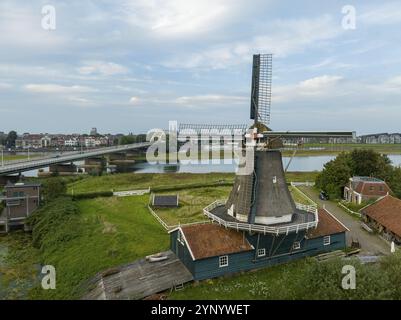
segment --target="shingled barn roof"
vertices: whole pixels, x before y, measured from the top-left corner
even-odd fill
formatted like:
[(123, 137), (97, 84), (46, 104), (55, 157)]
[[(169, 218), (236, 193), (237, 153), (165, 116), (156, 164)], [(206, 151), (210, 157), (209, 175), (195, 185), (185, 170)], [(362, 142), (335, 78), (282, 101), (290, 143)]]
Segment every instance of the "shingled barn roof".
[(401, 200), (392, 196), (388, 195), (380, 199), (371, 205), (368, 206), (361, 210), (362, 214), (366, 215), (380, 224), (401, 238)]
[(339, 233), (349, 231), (346, 227), (326, 210), (324, 209), (318, 209), (318, 218), (319, 220), (317, 228), (309, 230), (307, 234), (307, 238), (311, 239), (330, 235)]
[(206, 223), (208, 224), (201, 224), (181, 227), (180, 229), (182, 232), (189, 248), (195, 260), (218, 256), (253, 250), (253, 248), (245, 237), (244, 237), (242, 232), (238, 232), (234, 230), (224, 228), (216, 224)]

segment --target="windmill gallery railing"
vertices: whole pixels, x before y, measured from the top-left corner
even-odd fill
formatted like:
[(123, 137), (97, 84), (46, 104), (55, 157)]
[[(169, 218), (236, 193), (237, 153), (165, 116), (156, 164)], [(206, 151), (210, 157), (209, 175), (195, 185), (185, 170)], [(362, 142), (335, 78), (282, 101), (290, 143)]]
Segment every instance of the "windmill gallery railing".
[(203, 209), (204, 214), (214, 221), (225, 227), (240, 230), (254, 232), (265, 233), (263, 234), (269, 233), (278, 235), (281, 234), (288, 234), (294, 232), (298, 233), (299, 231), (312, 229), (317, 227), (318, 221), (318, 211), (316, 206), (310, 205), (305, 205), (297, 203), (296, 204), (297, 209), (311, 213), (313, 213), (315, 218), (314, 221), (309, 222), (276, 227), (270, 226), (257, 225), (253, 224), (237, 222), (230, 222), (223, 219), (219, 217), (211, 212), (216, 208), (225, 205), (226, 201), (224, 200), (217, 200), (211, 204)]

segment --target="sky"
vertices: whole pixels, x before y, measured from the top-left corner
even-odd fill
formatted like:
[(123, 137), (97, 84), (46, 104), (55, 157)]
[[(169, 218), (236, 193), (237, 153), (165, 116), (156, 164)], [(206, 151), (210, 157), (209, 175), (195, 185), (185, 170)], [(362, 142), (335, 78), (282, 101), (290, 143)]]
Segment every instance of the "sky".
[[(346, 1), (204, 0), (30, 0), (0, 0), (0, 131), (15, 130), (19, 133), (88, 133), (93, 126), (101, 133), (144, 133), (153, 128), (167, 128), (170, 120), (186, 123), (239, 124), (250, 123), (249, 115), (252, 55), (258, 53), (273, 53), (273, 95), (270, 127), (275, 130), (351, 130), (361, 134), (380, 132), (401, 132), (401, 3), (397, 1)], [(45, 4), (55, 8), (55, 24), (49, 29), (48, 11), (42, 11)], [(354, 11), (343, 11), (344, 5), (351, 5)], [(354, 13), (355, 20), (347, 19)]]

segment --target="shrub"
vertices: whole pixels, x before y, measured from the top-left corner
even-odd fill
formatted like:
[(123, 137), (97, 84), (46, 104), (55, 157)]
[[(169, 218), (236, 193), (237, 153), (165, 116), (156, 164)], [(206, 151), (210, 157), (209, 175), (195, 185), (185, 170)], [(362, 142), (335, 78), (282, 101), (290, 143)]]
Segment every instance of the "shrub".
[(32, 226), (32, 236), (33, 244), (36, 248), (51, 247), (57, 248), (59, 244), (62, 245), (78, 236), (80, 227), (79, 210), (77, 204), (68, 197), (60, 197), (50, 202), (49, 202), (35, 212), (29, 217), (27, 222)]
[(100, 191), (98, 192), (81, 193), (75, 194), (71, 197), (75, 200), (90, 199), (101, 197), (111, 197), (113, 196), (113, 192), (111, 191)]

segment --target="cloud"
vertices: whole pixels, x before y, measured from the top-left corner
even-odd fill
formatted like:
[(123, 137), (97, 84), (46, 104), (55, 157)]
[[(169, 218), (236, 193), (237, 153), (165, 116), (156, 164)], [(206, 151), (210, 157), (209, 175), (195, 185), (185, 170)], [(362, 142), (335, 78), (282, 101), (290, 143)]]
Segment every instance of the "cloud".
[(82, 67), (78, 68), (78, 72), (83, 75), (99, 74), (107, 76), (115, 75), (124, 74), (128, 73), (128, 69), (122, 65), (110, 62), (98, 61), (86, 61)]
[(129, 102), (131, 103), (129, 104), (136, 105), (139, 103), (140, 99), (138, 97), (134, 96), (132, 97), (131, 97)]
[(301, 81), (297, 84), (273, 87), (273, 102), (285, 102), (298, 100), (313, 99), (320, 98), (332, 95), (338, 88), (339, 84), (341, 84), (344, 79), (342, 76), (330, 75), (323, 75)]
[(343, 31), (340, 24), (336, 23), (333, 18), (328, 15), (324, 15), (316, 18), (306, 19), (297, 19), (279, 20), (271, 21), (265, 28), (265, 33), (253, 36), (250, 41), (245, 41), (229, 43), (212, 47), (200, 52), (190, 54), (180, 55), (164, 62), (163, 65), (172, 68), (209, 68), (218, 69), (225, 68), (236, 65), (243, 62), (249, 62), (251, 55), (256, 52), (267, 53), (272, 53), (277, 57), (283, 57), (306, 50), (309, 46), (316, 45), (323, 41), (332, 39), (340, 35)]
[(356, 6), (357, 14), (357, 19), (356, 21), (358, 29), (358, 22), (362, 22), (363, 24), (372, 25), (384, 25), (382, 26), (388, 25), (397, 24), (401, 23), (401, 9), (400, 4), (397, 0), (396, 2), (380, 3), (380, 5), (370, 6), (365, 9), (359, 15), (358, 8)]
[(90, 87), (75, 85), (70, 86), (66, 86), (55, 84), (28, 84), (24, 87), (26, 91), (33, 93), (54, 93), (61, 94), (78, 93), (93, 92), (98, 91), (95, 89)]
[(231, 106), (235, 104), (242, 104), (247, 102), (247, 98), (242, 96), (220, 95), (207, 94), (203, 95), (185, 96), (179, 97), (174, 100), (174, 103), (185, 106), (195, 106), (216, 105), (220, 105)]
[(7, 90), (13, 88), (13, 85), (12, 85), (8, 83), (0, 82), (0, 90)]
[(241, 6), (247, 4), (247, 1), (242, 0), (238, 0), (234, 3), (230, 0), (171, 0), (167, 1), (163, 0), (137, 0), (135, 1), (125, 1), (123, 5), (124, 18), (127, 23), (148, 31), (157, 36), (168, 37), (179, 37), (206, 33), (221, 26), (230, 18), (232, 18)]
[(9, 50), (12, 48), (34, 48), (38, 52), (58, 50), (66, 44), (67, 40), (60, 32), (50, 32), (41, 28), (41, 21), (42, 17), (40, 9), (42, 7), (25, 3), (16, 5), (14, 1), (5, 1), (0, 4), (0, 42), (3, 44), (8, 44), (2, 49)]

